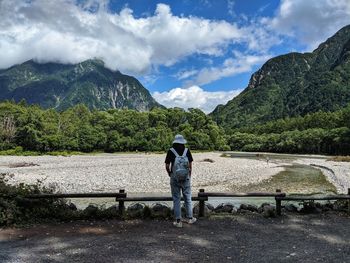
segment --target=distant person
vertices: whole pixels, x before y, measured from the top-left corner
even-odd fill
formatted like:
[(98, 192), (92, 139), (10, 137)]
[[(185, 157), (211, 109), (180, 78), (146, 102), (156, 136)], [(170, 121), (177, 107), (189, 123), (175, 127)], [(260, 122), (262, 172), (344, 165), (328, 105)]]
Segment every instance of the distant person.
[(269, 156), (267, 156), (266, 159), (267, 164), (269, 164)]
[(165, 163), (166, 170), (170, 178), (171, 193), (172, 193), (174, 212), (175, 220), (172, 224), (176, 227), (182, 227), (181, 206), (181, 191), (184, 198), (186, 211), (186, 217), (183, 221), (191, 224), (195, 223), (197, 219), (193, 215), (192, 209), (191, 190), (191, 178), (192, 166), (193, 158), (189, 149), (184, 146), (187, 142), (181, 134), (177, 134), (173, 142), (172, 148), (169, 149), (166, 156)]

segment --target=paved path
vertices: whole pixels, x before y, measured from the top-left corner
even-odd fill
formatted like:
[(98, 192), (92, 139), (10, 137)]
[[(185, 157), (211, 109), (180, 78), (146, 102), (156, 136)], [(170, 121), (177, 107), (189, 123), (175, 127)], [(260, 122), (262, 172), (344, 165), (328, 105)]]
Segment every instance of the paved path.
[(173, 228), (170, 221), (159, 220), (152, 220), (76, 222), (38, 225), (29, 228), (15, 229), (0, 229), (0, 263), (21, 262), (31, 263), (50, 262), (99, 262), (103, 263), (114, 262), (281, 262), (350, 262), (350, 216), (330, 214), (322, 215), (286, 215), (281, 218), (266, 219), (258, 215), (250, 214), (211, 219), (200, 219), (196, 225), (186, 225), (181, 229)]

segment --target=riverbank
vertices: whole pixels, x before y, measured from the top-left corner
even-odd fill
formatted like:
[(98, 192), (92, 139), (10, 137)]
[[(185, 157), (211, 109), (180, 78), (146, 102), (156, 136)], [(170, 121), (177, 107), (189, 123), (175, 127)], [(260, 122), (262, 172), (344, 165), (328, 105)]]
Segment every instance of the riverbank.
[(329, 161), (326, 159), (304, 158), (306, 159), (299, 159), (294, 163), (310, 165), (318, 169), (320, 169), (327, 178), (337, 189), (337, 193), (347, 193), (347, 189), (350, 188), (350, 162), (341, 162)]

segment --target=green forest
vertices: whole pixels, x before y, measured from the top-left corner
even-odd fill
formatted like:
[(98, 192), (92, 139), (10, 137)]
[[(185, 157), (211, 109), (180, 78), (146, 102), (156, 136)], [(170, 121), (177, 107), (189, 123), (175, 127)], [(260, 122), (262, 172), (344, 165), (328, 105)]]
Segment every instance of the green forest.
[(15, 148), (17, 152), (30, 151), (41, 153), (60, 151), (68, 151), (91, 152), (95, 151), (114, 152), (149, 151), (165, 151), (170, 146), (175, 134), (183, 134), (188, 141), (188, 146), (193, 150), (222, 150), (291, 153), (304, 153), (342, 155), (350, 154), (350, 106), (336, 112), (318, 112), (299, 117), (282, 119), (258, 125), (252, 125), (236, 129), (224, 129), (216, 124), (211, 118), (199, 109), (190, 109), (186, 111), (180, 108), (164, 109), (155, 108), (148, 112), (139, 112), (134, 110), (120, 109), (115, 109), (104, 111), (91, 111), (83, 105), (78, 105), (61, 112), (51, 109), (44, 109), (36, 105), (28, 105), (24, 102), (16, 103), (8, 101), (0, 103), (0, 150), (4, 153), (13, 153)]
[(226, 131), (228, 135), (228, 144), (231, 149), (235, 149), (243, 151), (247, 151), (287, 153), (326, 154), (335, 155), (346, 155), (350, 154), (350, 105), (341, 110), (333, 112), (327, 112), (319, 111), (315, 113), (308, 114), (302, 117), (287, 118), (269, 122), (261, 125), (252, 125), (234, 130)]
[(200, 110), (192, 109), (185, 111), (179, 108), (169, 109), (162, 109), (156, 108), (148, 112), (139, 112), (134, 110), (116, 109), (105, 111), (90, 111), (85, 105), (78, 105), (61, 112), (51, 109), (44, 110), (38, 106), (28, 105), (23, 102), (17, 104), (12, 102), (2, 102), (0, 106), (0, 150), (6, 150), (21, 147), (27, 151), (47, 152), (54, 151), (73, 151), (90, 152), (94, 151), (117, 152), (144, 151), (165, 151), (171, 144), (175, 134), (180, 133), (184, 135), (190, 148), (196, 150), (229, 150), (223, 130), (216, 125), (213, 120)]

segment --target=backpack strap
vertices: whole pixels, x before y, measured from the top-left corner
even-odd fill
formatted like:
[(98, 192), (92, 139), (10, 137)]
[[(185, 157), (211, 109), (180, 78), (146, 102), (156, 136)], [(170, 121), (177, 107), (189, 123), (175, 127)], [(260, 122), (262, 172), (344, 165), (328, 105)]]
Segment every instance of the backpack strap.
[(185, 157), (187, 154), (188, 148), (185, 148), (185, 149), (183, 153), (182, 157)]
[(174, 154), (176, 157), (179, 157), (179, 155), (174, 148), (170, 148), (170, 149)]

